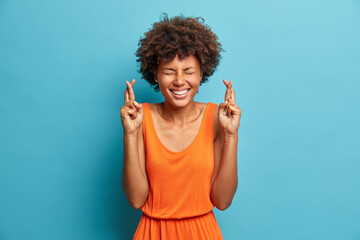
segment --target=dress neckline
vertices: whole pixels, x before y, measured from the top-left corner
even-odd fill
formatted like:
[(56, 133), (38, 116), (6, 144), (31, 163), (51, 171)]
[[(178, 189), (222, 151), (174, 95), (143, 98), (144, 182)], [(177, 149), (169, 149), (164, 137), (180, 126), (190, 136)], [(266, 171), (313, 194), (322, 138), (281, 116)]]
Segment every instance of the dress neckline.
[(193, 140), (186, 148), (181, 151), (177, 152), (171, 150), (163, 144), (156, 131), (155, 126), (152, 115), (151, 109), (149, 104), (147, 103), (149, 111), (151, 127), (152, 127), (154, 134), (156, 138), (162, 147), (168, 152), (172, 154), (181, 154), (189, 150), (191, 147), (196, 141), (199, 135), (202, 130), (206, 116), (209, 107), (209, 103), (207, 103), (205, 108), (204, 113), (202, 118), (200, 127)]

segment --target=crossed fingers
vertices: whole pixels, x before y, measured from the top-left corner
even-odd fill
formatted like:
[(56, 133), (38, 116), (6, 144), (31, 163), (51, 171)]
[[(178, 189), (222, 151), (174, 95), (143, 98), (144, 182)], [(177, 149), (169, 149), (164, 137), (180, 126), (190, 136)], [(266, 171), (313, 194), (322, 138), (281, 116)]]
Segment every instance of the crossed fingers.
[(231, 114), (233, 109), (233, 105), (235, 105), (235, 93), (233, 88), (232, 87), (232, 81), (228, 82), (224, 79), (223, 82), (227, 88), (225, 94), (225, 102), (220, 105), (225, 108), (223, 114), (228, 116), (226, 117), (230, 118), (231, 116)]
[(225, 97), (225, 102), (235, 102), (235, 92), (233, 88), (232, 87), (232, 81), (228, 82), (224, 79), (223, 81), (227, 88), (226, 90)]
[(126, 103), (130, 101), (135, 101), (135, 95), (132, 87), (135, 83), (135, 79), (134, 78), (131, 82), (127, 81), (126, 82), (127, 87), (124, 94), (124, 102)]
[(140, 114), (142, 114), (137, 111), (142, 107), (140, 106), (142, 105), (135, 101), (135, 95), (133, 89), (133, 85), (135, 84), (135, 80), (134, 78), (131, 82), (127, 81), (126, 82), (127, 87), (124, 93), (124, 105), (122, 108), (124, 112), (124, 116), (126, 115), (130, 116), (131, 119), (135, 119), (136, 118), (138, 113)]

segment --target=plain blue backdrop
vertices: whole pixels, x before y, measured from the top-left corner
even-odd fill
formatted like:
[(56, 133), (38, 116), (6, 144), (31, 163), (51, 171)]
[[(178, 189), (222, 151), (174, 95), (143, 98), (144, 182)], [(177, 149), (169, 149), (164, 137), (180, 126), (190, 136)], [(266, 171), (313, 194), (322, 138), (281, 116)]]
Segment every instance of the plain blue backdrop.
[(121, 185), (123, 154), (122, 129), (119, 111), (122, 106), (126, 80), (136, 79), (135, 90), (137, 102), (162, 102), (161, 93), (155, 93), (139, 74), (135, 56), (138, 40), (165, 11), (171, 17), (181, 13), (187, 16), (202, 16), (219, 38), (225, 50), (219, 67), (208, 83), (201, 86), (195, 101), (219, 103), (223, 101), (225, 90), (221, 79), (233, 80), (238, 104), (243, 111), (239, 130), (238, 159), (239, 186), (231, 206), (225, 211), (214, 210), (225, 239), (256, 240), (360, 240), (360, 113), (360, 0), (317, 0), (193, 1), (122, 1), (36, 0), (32, 1), (0, 0), (0, 240), (108, 240), (131, 239), (141, 215), (141, 211), (133, 209), (127, 204)]

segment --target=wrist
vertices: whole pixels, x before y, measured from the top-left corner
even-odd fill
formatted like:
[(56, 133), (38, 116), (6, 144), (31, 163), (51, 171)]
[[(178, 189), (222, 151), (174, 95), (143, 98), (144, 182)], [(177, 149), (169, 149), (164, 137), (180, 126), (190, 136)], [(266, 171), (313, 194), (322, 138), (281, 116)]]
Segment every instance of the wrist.
[(223, 132), (224, 140), (226, 142), (230, 142), (239, 140), (238, 139), (238, 134), (237, 132), (235, 133), (224, 132), (226, 131)]
[(123, 136), (123, 138), (134, 138), (135, 137), (136, 138), (138, 134), (138, 131), (134, 131), (128, 132), (124, 131)]

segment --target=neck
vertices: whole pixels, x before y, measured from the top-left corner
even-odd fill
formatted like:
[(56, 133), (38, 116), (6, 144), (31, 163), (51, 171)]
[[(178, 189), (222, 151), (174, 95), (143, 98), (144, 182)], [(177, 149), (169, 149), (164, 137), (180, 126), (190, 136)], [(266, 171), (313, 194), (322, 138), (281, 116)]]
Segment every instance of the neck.
[(175, 124), (183, 124), (190, 121), (194, 119), (194, 115), (197, 116), (196, 110), (196, 103), (193, 101), (187, 105), (183, 107), (175, 107), (167, 102), (165, 101), (162, 105), (162, 112), (161, 114), (163, 118), (174, 123)]

